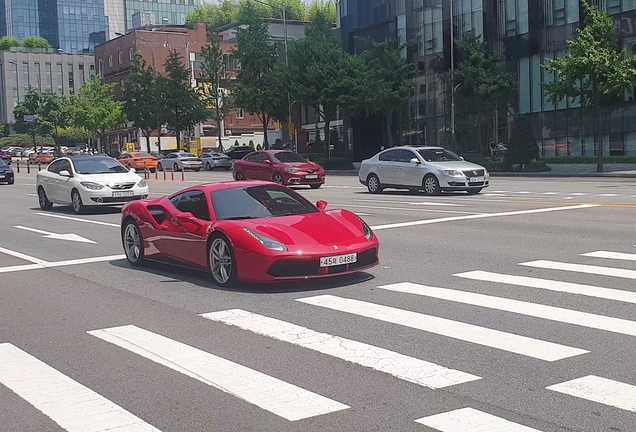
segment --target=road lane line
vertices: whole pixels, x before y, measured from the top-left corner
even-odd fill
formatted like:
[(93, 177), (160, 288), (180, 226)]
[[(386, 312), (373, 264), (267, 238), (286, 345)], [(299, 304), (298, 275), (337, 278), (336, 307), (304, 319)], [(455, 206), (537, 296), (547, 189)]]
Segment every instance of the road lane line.
[(483, 271), (471, 271), (453, 275), (455, 276), (475, 280), (500, 283), (512, 285), (543, 289), (557, 292), (561, 292), (624, 302), (636, 304), (636, 292), (626, 291), (581, 284), (520, 276), (501, 274)]
[(539, 430), (524, 426), (493, 415), (470, 408), (464, 408), (421, 418), (414, 421), (432, 428), (437, 431), (444, 432), (540, 432)]
[(598, 207), (598, 205), (592, 204), (586, 204), (584, 205), (575, 205), (564, 207), (557, 207), (537, 209), (527, 210), (496, 213), (491, 213), (471, 215), (432, 219), (407, 222), (374, 226), (370, 227), (374, 230), (377, 230), (406, 227), (436, 223), (458, 221), (462, 220), (477, 219), (496, 217), (522, 215), (568, 210), (572, 210)]
[(519, 264), (521, 265), (538, 268), (558, 270), (598, 275), (610, 276), (628, 279), (636, 279), (636, 271), (616, 268), (597, 266), (567, 263), (545, 260), (537, 260), (529, 262), (521, 263)]
[(546, 387), (546, 389), (610, 406), (633, 412), (636, 412), (636, 386), (592, 375), (583, 377)]
[(421, 205), (440, 206), (463, 207), (468, 206), (464, 204), (456, 204), (444, 202), (436, 202), (424, 201), (420, 202), (406, 201), (384, 200), (357, 199), (353, 201), (362, 202), (383, 203), (400, 204)]
[(38, 195), (36, 194), (31, 193), (27, 193), (24, 195), (34, 197), (38, 197)]
[(438, 213), (442, 213), (470, 215), (484, 214), (485, 213), (469, 212), (460, 211), (442, 210), (434, 209), (412, 208), (389, 207), (371, 206), (362, 205), (346, 204), (340, 204), (337, 203), (333, 204), (329, 204), (333, 207), (350, 207), (354, 208), (377, 209), (384, 209), (394, 211), (413, 211), (425, 213), (430, 212)]
[(314, 297), (295, 299), (301, 302), (379, 320), (457, 339), (547, 361), (554, 361), (590, 352), (584, 350), (482, 327), (465, 323), (367, 302), (328, 295), (322, 295)]
[(47, 264), (47, 261), (46, 261), (24, 254), (4, 248), (0, 247), (0, 253), (2, 253), (13, 256), (17, 258), (21, 259), (37, 264)]
[(601, 251), (592, 252), (580, 254), (582, 256), (602, 258), (620, 260), (636, 261), (636, 254), (622, 253), (617, 252)]
[(249, 368), (133, 325), (90, 331), (88, 333), (169, 368), (214, 387), (288, 420), (293, 421), (338, 411), (349, 408), (348, 406)]
[(117, 224), (92, 220), (85, 219), (67, 216), (49, 213), (37, 212), (36, 215), (44, 216), (81, 222), (91, 223), (93, 224), (120, 228), (120, 224)]
[(204, 318), (234, 326), (268, 337), (303, 347), (353, 363), (395, 376), (400, 379), (433, 389), (441, 388), (481, 379), (480, 377), (442, 366), (364, 343), (316, 331), (290, 323), (238, 309), (202, 314)]
[(68, 260), (53, 262), (45, 262), (34, 264), (18, 265), (14, 266), (0, 267), (0, 273), (7, 273), (20, 271), (33, 270), (48, 268), (69, 266), (83, 264), (94, 263), (108, 261), (113, 261), (125, 259), (125, 255), (121, 254), (122, 255), (116, 255), (87, 258)]
[(1, 343), (0, 348), (0, 383), (9, 388), (19, 396), (49, 417), (60, 426), (70, 432), (87, 432), (128, 431), (132, 432), (159, 431), (159, 430), (107, 399), (65, 375), (36, 358), (9, 343)]
[(378, 286), (378, 288), (398, 292), (411, 294), (444, 300), (508, 312), (570, 324), (622, 334), (636, 336), (636, 321), (628, 320), (583, 312), (562, 308), (486, 295), (469, 292), (427, 286), (405, 282), (390, 285)]

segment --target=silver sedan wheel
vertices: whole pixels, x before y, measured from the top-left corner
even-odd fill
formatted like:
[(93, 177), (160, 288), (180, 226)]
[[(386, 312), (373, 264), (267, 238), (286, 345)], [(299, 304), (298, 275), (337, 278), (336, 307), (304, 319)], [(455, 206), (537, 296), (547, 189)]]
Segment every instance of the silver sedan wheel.
[(127, 259), (132, 263), (138, 263), (141, 257), (141, 252), (142, 248), (141, 241), (141, 236), (138, 228), (135, 223), (129, 222), (124, 231), (124, 248)]
[(378, 193), (382, 192), (382, 187), (380, 183), (379, 178), (374, 174), (372, 174), (368, 177), (367, 182), (367, 187), (369, 192), (372, 193)]
[(429, 175), (425, 177), (423, 184), (424, 192), (429, 195), (435, 195), (439, 194), (439, 184), (437, 179), (432, 175)]
[(228, 284), (232, 278), (233, 272), (233, 261), (230, 247), (224, 239), (220, 237), (216, 237), (211, 243), (209, 253), (209, 264), (212, 275), (216, 282), (222, 285)]

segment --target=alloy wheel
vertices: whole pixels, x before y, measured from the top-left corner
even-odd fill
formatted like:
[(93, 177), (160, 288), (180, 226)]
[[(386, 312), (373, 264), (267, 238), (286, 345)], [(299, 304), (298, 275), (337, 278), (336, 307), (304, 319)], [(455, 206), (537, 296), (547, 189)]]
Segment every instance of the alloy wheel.
[(136, 264), (140, 262), (142, 258), (142, 253), (141, 236), (139, 230), (137, 226), (134, 222), (129, 222), (126, 226), (124, 233), (124, 248), (126, 256), (128, 260), (131, 264)]
[(216, 237), (212, 242), (210, 246), (209, 257), (209, 263), (211, 272), (215, 282), (221, 285), (226, 285), (233, 279), (233, 262), (232, 253), (230, 247), (224, 239), (220, 237)]

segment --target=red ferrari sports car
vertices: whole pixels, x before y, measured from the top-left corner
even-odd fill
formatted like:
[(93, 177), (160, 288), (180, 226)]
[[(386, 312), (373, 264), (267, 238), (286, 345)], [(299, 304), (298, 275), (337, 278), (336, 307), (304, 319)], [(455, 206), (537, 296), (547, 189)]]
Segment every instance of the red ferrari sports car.
[(256, 151), (249, 154), (242, 159), (235, 162), (233, 166), (233, 176), (235, 180), (260, 180), (271, 181), (285, 185), (308, 185), (312, 188), (319, 188), (325, 181), (325, 170), (318, 164), (308, 160), (296, 153), (288, 150), (266, 150), (262, 151)]
[(134, 201), (126, 204), (122, 210), (121, 232), (123, 247), (128, 261), (135, 266), (143, 263), (145, 259), (173, 259), (196, 268), (210, 271), (215, 283), (221, 286), (232, 286), (238, 281), (265, 282), (322, 277), (352, 273), (378, 265), (378, 240), (368, 225), (355, 214), (347, 210), (326, 210), (327, 202), (319, 201), (314, 205), (297, 192), (275, 183), (259, 181), (238, 181), (194, 186), (161, 198)]

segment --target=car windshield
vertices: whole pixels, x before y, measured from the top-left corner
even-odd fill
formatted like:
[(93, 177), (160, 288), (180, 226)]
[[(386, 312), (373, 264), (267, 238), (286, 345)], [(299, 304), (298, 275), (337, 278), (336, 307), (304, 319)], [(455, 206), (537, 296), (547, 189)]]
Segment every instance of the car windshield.
[(299, 194), (284, 187), (267, 185), (263, 186), (236, 187), (218, 190), (211, 193), (212, 202), (217, 220), (228, 220), (261, 218), (312, 213), (319, 212), (317, 208)]
[(1, 159), (0, 160), (0, 167), (3, 167), (8, 165)]
[(273, 154), (274, 159), (278, 161), (283, 163), (306, 162), (306, 159), (299, 155), (299, 154), (292, 152), (280, 152)]
[(183, 157), (197, 157), (194, 154), (190, 153), (180, 153), (180, 156)]
[(143, 157), (154, 157), (151, 154), (147, 153), (133, 153), (135, 154), (131, 154), (131, 156), (140, 158)]
[(462, 160), (459, 156), (452, 152), (448, 150), (444, 149), (419, 149), (418, 152), (426, 162), (439, 162), (460, 161)]
[(117, 161), (111, 158), (101, 157), (96, 158), (86, 158), (73, 160), (74, 169), (79, 174), (98, 174), (121, 173), (125, 173), (129, 170), (126, 168)]

